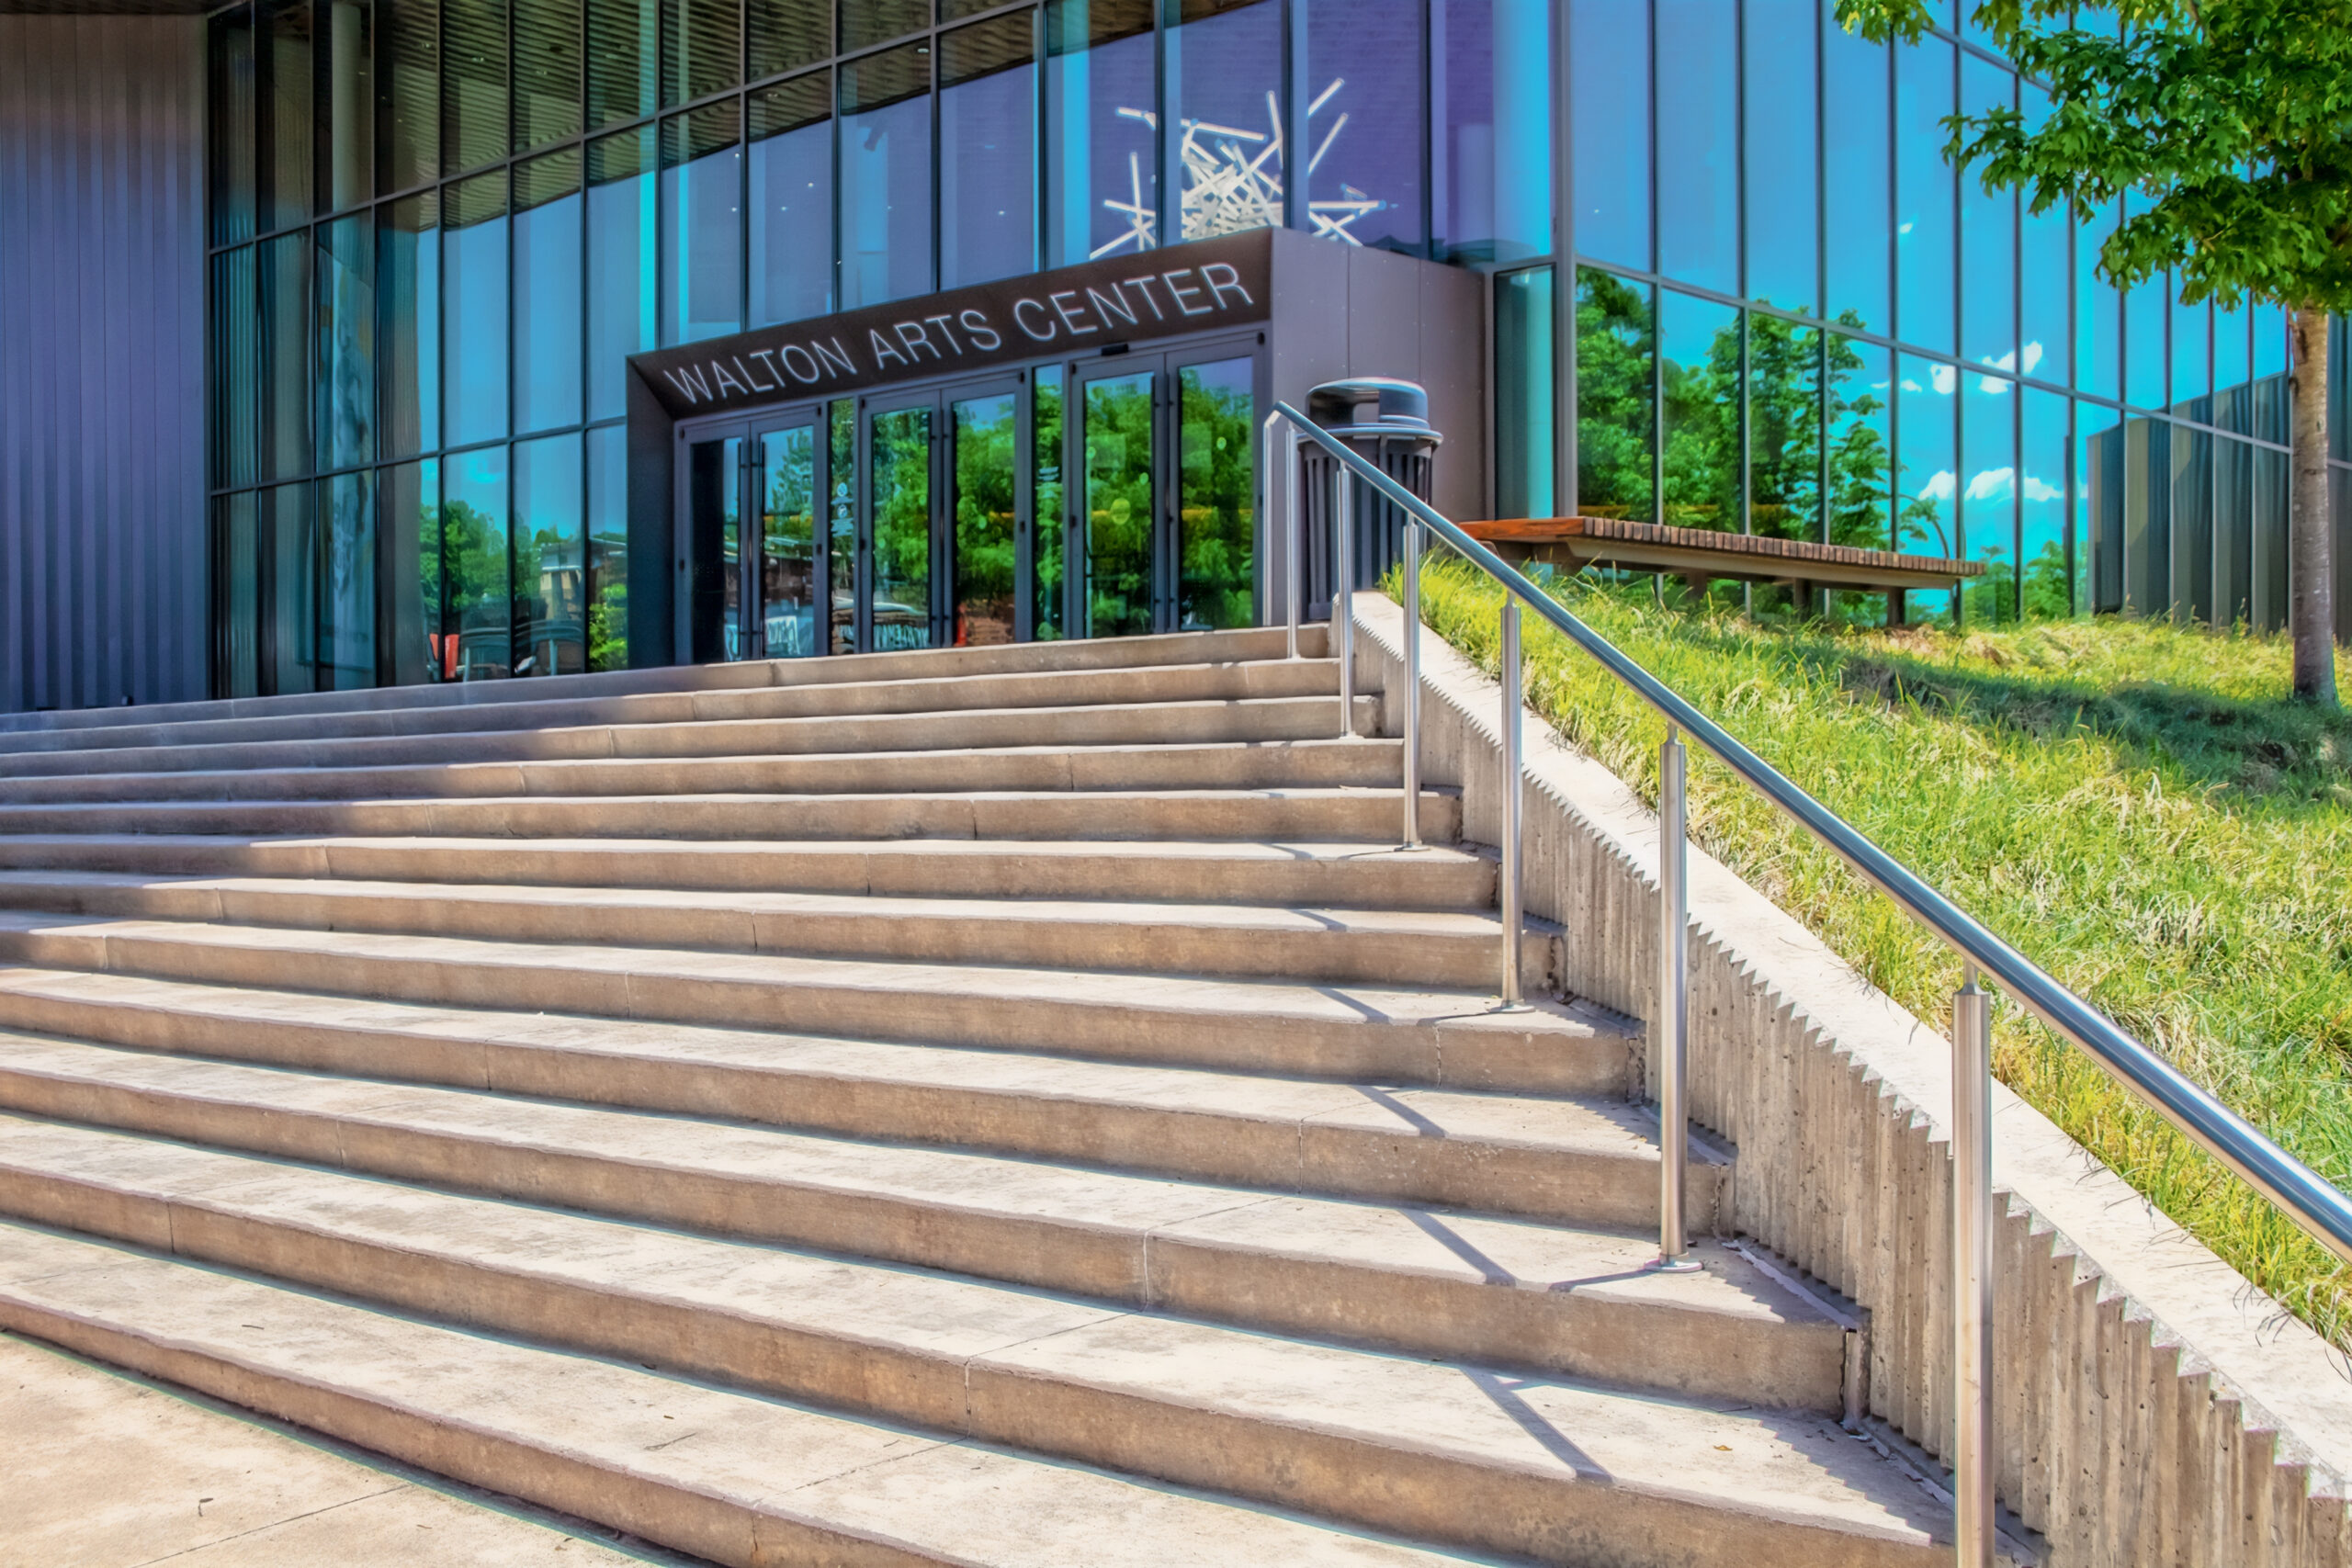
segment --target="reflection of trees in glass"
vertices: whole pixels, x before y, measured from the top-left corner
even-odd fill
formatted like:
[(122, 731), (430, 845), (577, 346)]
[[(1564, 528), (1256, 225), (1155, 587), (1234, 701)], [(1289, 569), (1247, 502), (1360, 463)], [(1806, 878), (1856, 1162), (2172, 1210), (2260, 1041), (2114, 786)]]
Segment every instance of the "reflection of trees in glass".
[(831, 403), (828, 413), (829, 496), (830, 652), (846, 653), (854, 650), (854, 605), (856, 543), (854, 477), (855, 470), (855, 403), (845, 398)]
[(1654, 513), (1652, 451), (1653, 356), (1656, 349), (1655, 324), (1646, 288), (1590, 268), (1579, 269), (1577, 304), (1577, 510), (1585, 515), (1649, 521)]
[(955, 441), (956, 611), (955, 643), (979, 645), (1010, 642), (1013, 635), (1015, 563), (1014, 553), (1015, 412), (1012, 396), (1003, 395), (963, 400), (953, 405)]
[(508, 674), (509, 634), (505, 528), (500, 520), (460, 500), (425, 510), (420, 522), (420, 556), (426, 623), (440, 679), (478, 679)]
[(586, 629), (587, 668), (593, 671), (628, 668), (628, 610), (627, 550), (625, 536), (594, 536), (589, 543), (592, 589)]
[(514, 673), (540, 675), (578, 672), (585, 667), (582, 541), (577, 522), (561, 522), (516, 533), (514, 548), (514, 618), (520, 647), (514, 664)]
[(1751, 312), (1748, 330), (1749, 526), (1753, 534), (1792, 539), (1817, 540), (1821, 536), (1823, 333), (1778, 317)]
[(1250, 443), (1253, 405), (1250, 359), (1182, 367), (1179, 373), (1181, 400), (1179, 549), (1180, 557), (1179, 626), (1185, 630), (1247, 626), (1255, 621), (1254, 479)]
[[(1830, 543), (1860, 548), (1887, 548), (1889, 542), (1891, 452), (1883, 425), (1887, 404), (1866, 381), (1852, 385), (1866, 368), (1863, 353), (1850, 337), (1829, 333), (1826, 348), (1829, 505), (1827, 536)], [(1839, 324), (1859, 327), (1862, 319), (1849, 309), (1838, 317)]]
[[(1739, 406), (1740, 370), (1738, 314), (1730, 311), (1728, 322), (1712, 334), (1706, 353), (1687, 365), (1661, 355), (1663, 521), (1674, 525), (1736, 533), (1740, 528)], [(1715, 307), (1679, 296), (1668, 306), (1713, 312)]]
[(1085, 470), (1090, 636), (1113, 636), (1148, 632), (1151, 628), (1150, 576), (1151, 466), (1151, 375), (1146, 374), (1097, 379), (1085, 386)]
[(873, 418), (870, 439), (874, 552), (876, 577), (873, 603), (874, 647), (879, 650), (929, 646), (931, 549), (929, 493), (930, 409), (910, 409), (878, 414)]
[(1035, 524), (1033, 553), (1034, 637), (1037, 640), (1057, 640), (1066, 634), (1064, 620), (1064, 491), (1062, 472), (1064, 391), (1059, 369), (1040, 368), (1034, 383), (1033, 441), (1035, 468)]
[(770, 658), (798, 657), (816, 652), (812, 609), (815, 558), (815, 499), (814, 429), (801, 425), (764, 435), (765, 493), (762, 502), (761, 603), (757, 611), (763, 626), (765, 655)]

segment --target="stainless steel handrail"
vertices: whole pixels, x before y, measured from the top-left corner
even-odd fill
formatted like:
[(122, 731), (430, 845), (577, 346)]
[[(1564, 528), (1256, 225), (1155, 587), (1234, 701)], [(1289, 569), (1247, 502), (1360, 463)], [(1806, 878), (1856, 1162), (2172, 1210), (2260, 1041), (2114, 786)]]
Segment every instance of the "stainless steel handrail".
[[(1348, 472), (1491, 577), (1506, 591), (1506, 604), (1522, 604), (1588, 653), (1664, 718), (1669, 728), (1661, 770), (1675, 765), (1679, 731), (1752, 786), (1962, 958), (1968, 973), (1953, 1018), (1955, 1138), (1972, 1146), (1958, 1152), (1956, 1177), (1978, 1190), (1955, 1194), (1955, 1220), (1973, 1228), (1954, 1240), (1955, 1301), (1988, 1303), (1990, 1203), (1988, 1004), (1976, 981), (1980, 973), (2059, 1035), (2071, 1042), (2340, 1258), (2352, 1264), (2352, 1201), (2158, 1055), (2131, 1036), (1717, 725), (1467, 533), (1287, 402), (1278, 402), (1264, 423), (1270, 444), (1279, 421), (1324, 449)], [(1982, 1311), (1962, 1306), (1957, 1318), (1955, 1496), (1965, 1563), (1991, 1562), (1990, 1392), (1984, 1371), (1990, 1332)], [(1682, 1160), (1664, 1158), (1662, 1208), (1679, 1214)], [(1335, 583), (1333, 620), (1344, 641), (1351, 616), (1347, 605), (1351, 578)], [(1673, 1262), (1680, 1254), (1679, 1236), (1662, 1235), (1661, 1262)], [(1289, 590), (1294, 626), (1299, 599), (1295, 540)], [(1679, 1018), (1683, 998), (1662, 998), (1661, 1018)], [(1662, 877), (1681, 857), (1661, 843)], [(1678, 1147), (1662, 1117), (1661, 1152)], [(1406, 697), (1408, 712), (1419, 704), (1419, 683)], [(1514, 952), (1519, 932), (1506, 929), (1503, 942)], [(1294, 481), (1286, 503), (1295, 510), (1299, 492)], [(1679, 1080), (1679, 1059), (1661, 1069)], [(1661, 958), (1661, 976), (1680, 971)], [(1506, 864), (1518, 847), (1505, 844)]]

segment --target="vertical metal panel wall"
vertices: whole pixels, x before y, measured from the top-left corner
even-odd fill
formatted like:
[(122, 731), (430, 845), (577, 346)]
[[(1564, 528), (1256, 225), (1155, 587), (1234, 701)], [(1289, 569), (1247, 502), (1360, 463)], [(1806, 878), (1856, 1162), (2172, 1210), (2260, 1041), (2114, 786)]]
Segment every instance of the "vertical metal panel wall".
[(0, 15), (0, 712), (203, 698), (208, 683), (202, 265), (205, 255), (200, 21), (186, 17)]

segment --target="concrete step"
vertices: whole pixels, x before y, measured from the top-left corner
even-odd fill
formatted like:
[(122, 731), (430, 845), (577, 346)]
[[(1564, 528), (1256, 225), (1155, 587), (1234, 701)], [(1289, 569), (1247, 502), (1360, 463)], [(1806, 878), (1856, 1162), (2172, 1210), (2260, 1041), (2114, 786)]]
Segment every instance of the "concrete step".
[[(472, 710), (476, 728), (507, 728), (506, 709), (614, 697), (1053, 671), (1065, 672), (1281, 660), (1286, 656), (1283, 628), (1249, 628), (1230, 631), (895, 652), (827, 658), (682, 666), (554, 677), (411, 686), (0, 716), (0, 753), (119, 745), (173, 744), (196, 733), (186, 727), (248, 720), (332, 721), (342, 715), (403, 714), (430, 728), (445, 711)], [(1300, 654), (1310, 660), (1326, 658), (1326, 627), (1300, 627)]]
[(546, 761), (428, 763), (355, 767), (263, 767), (0, 778), (0, 803), (420, 798), (740, 794), (805, 794), (1385, 786), (1401, 782), (1402, 743), (1393, 739), (1358, 739), (1096, 747), (1017, 746), (963, 750), (730, 757), (586, 759)]
[[(1597, 1380), (1615, 1386), (1835, 1413), (1840, 1406), (1844, 1333), (1817, 1308), (1731, 1250), (1703, 1243), (1704, 1273), (1657, 1273), (1655, 1236), (1148, 1179), (949, 1151), (889, 1145), (164, 1058), (0, 1034), (0, 1105), (95, 1123), (72, 1127), (0, 1116), (0, 1213), (154, 1246), (162, 1235), (185, 1253), (422, 1310), (486, 1293), (448, 1280), (373, 1280), (368, 1264), (325, 1269), (266, 1241), (240, 1249), (191, 1247), (204, 1222), (182, 1212), (277, 1179), (314, 1194), (300, 1229), (364, 1233), (371, 1214), (431, 1204), (400, 1181), (957, 1274), (1234, 1325)], [(1606, 1156), (1630, 1143), (1605, 1113), (1569, 1109), (1555, 1117), (1555, 1157), (1571, 1164)], [(494, 1235), (506, 1206), (434, 1195), (468, 1235)], [(700, 1242), (703, 1262), (639, 1260), (651, 1277), (703, 1273), (726, 1249)], [(606, 1223), (573, 1226), (581, 1257), (610, 1249), (594, 1236), (630, 1228)], [(944, 1322), (959, 1315), (952, 1293), (919, 1309)], [(640, 1355), (648, 1348), (556, 1335), (589, 1348)], [(246, 1152), (238, 1156), (153, 1141), (159, 1136)], [(484, 1326), (543, 1334), (530, 1324), (483, 1319)], [(286, 1158), (350, 1172), (293, 1171)], [(776, 1386), (771, 1391), (828, 1398), (827, 1390)], [(410, 1238), (422, 1264), (429, 1224)], [(243, 1221), (283, 1230), (283, 1216)]]
[(906, 840), (855, 843), (641, 840), (492, 840), (453, 838), (243, 839), (198, 835), (70, 834), (0, 836), (0, 869), (107, 872), (148, 876), (228, 875), (594, 887), (785, 891), (1022, 898), (1111, 898), (1134, 897), (1399, 910), (1493, 908), (1496, 900), (1497, 863), (1472, 852), (1430, 844), (1410, 852), (1360, 842), (1295, 842)]
[[(561, 1013), (514, 1014), (55, 970), (0, 968), (0, 1027), (146, 1051), (692, 1115), (724, 1117), (803, 1131), (963, 1148), (1288, 1191), (1408, 1201), (1557, 1221), (1590, 1214), (1599, 1198), (1560, 1157), (1559, 1125), (1585, 1129), (1595, 1113), (1638, 1141), (1654, 1137), (1654, 1122), (1604, 1100), (1565, 1108), (1551, 1099), (1317, 1080), (1049, 1055), (598, 1019)], [(1643, 1179), (1607, 1200), (1644, 1222), (1650, 1214)], [(1720, 1212), (1699, 1211), (1693, 1224), (1709, 1230)], [(1722, 1195), (1724, 1172), (1713, 1172), (1707, 1190)], [(1702, 1148), (1702, 1165), (1724, 1163)]]
[(1430, 1568), (1473, 1559), (1382, 1540), (1264, 1507), (1016, 1453), (955, 1435), (820, 1411), (600, 1359), (429, 1324), (113, 1245), (0, 1225), (0, 1324), (458, 1480), (582, 1517), (731, 1568), (786, 1563), (937, 1564), (968, 1568), (1227, 1568), (1236, 1563), (1295, 1563), (1303, 1568)]
[[(393, 725), (385, 734), (360, 737), (217, 742), (32, 753), (9, 758), (13, 777), (150, 773), (623, 758), (694, 758), (1046, 746), (1102, 746), (1322, 739), (1339, 737), (1336, 698), (1287, 696), (889, 713), (609, 724), (417, 735)], [(1378, 734), (1378, 697), (1355, 699), (1356, 735)]]
[[(0, 835), (59, 833), (420, 836), (542, 839), (815, 840), (1173, 840), (1394, 841), (1403, 801), (1397, 788), (1349, 787), (1243, 790), (917, 793), (864, 795), (711, 795), (366, 801), (254, 801), (0, 805)], [(1420, 808), (1422, 837), (1447, 844), (1460, 838), (1459, 792), (1424, 789)]]
[[(691, 1368), (723, 1366), (756, 1386), (813, 1387), (861, 1415), (1225, 1493), (1399, 1535), (1555, 1562), (1655, 1565), (1736, 1561), (1758, 1568), (1852, 1568), (1934, 1563), (1939, 1508), (1906, 1477), (1821, 1416), (1616, 1393), (1587, 1385), (1387, 1356), (1039, 1296), (896, 1275), (876, 1282), (761, 1254), (706, 1265), (699, 1278), (659, 1271), (676, 1250), (655, 1244), (655, 1272), (638, 1269), (629, 1232), (576, 1268), (599, 1271), (636, 1297), (603, 1328), (566, 1314), (560, 1327), (658, 1343)], [(356, 1354), (346, 1306), (89, 1242), (14, 1230), (0, 1239), (0, 1310), (12, 1323), (136, 1366), (151, 1357), (123, 1339), (172, 1345), (175, 1364), (209, 1358), (241, 1369), (248, 1403), (269, 1408), (282, 1398), (267, 1375), (281, 1356), (300, 1367), (281, 1381), (316, 1391), (380, 1378), (376, 1403), (426, 1409), (455, 1371), (473, 1395), (453, 1435), (486, 1450), (479, 1427), (492, 1409), (537, 1412), (545, 1374), (501, 1344), (423, 1339), (434, 1327), (374, 1317), (399, 1353)], [(642, 1465), (726, 1432), (707, 1409), (657, 1424), (625, 1407), (605, 1417)], [(517, 1317), (563, 1292), (503, 1292)], [(603, 1416), (592, 1370), (568, 1403)], [(770, 1438), (758, 1474), (771, 1479), (792, 1453)], [(548, 1219), (516, 1214), (519, 1243)], [(573, 1425), (571, 1446), (601, 1447)]]
[(1626, 1024), (1595, 1009), (1544, 1001), (1501, 1010), (1490, 992), (844, 959), (277, 930), (188, 922), (135, 921), (0, 912), (0, 959), (38, 966), (442, 1005), (801, 1032), (907, 1043), (976, 1046), (1312, 1077), (1525, 1093), (1623, 1094), (1634, 1040)]
[[(1496, 984), (1502, 939), (1499, 917), (1490, 910), (1322, 909), (1216, 902), (980, 898), (763, 891), (718, 892), (271, 878), (156, 878), (102, 872), (0, 871), (0, 908), (112, 918), (574, 944), (865, 958), (891, 961), (1356, 981), (1475, 990)], [(1560, 950), (1555, 928), (1529, 919), (1521, 936), (1522, 971), (1530, 989), (1556, 989)]]

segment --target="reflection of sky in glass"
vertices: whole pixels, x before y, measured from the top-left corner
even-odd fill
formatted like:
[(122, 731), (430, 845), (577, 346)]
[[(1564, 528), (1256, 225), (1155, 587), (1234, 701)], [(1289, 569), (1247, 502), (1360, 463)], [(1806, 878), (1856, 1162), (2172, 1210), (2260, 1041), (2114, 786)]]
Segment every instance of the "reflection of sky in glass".
[(1649, 22), (1645, 7), (1611, 0), (1575, 0), (1572, 15), (1575, 78), (1571, 98), (1576, 164), (1576, 243), (1579, 254), (1645, 270), (1650, 265)]
[[(1954, 554), (1956, 509), (1959, 488), (1955, 446), (1954, 413), (1959, 376), (1955, 368), (1904, 354), (1897, 364), (1896, 429), (1900, 450), (1896, 490), (1898, 549), (1948, 557)], [(1913, 615), (1921, 617), (1942, 614), (1948, 606), (1948, 593), (1914, 593), (1909, 602)]]
[(1824, 258), (1827, 312), (1834, 319), (1883, 333), (1892, 326), (1888, 306), (1890, 224), (1889, 209), (1888, 51), (1846, 32), (1831, 17), (1823, 23), (1826, 254)]
[(518, 432), (577, 423), (581, 418), (581, 246), (582, 197), (576, 192), (517, 215), (514, 220), (514, 330), (515, 416)]
[(1830, 366), (1828, 426), (1831, 484), (1830, 542), (1857, 547), (1887, 548), (1890, 537), (1887, 479), (1889, 418), (1893, 391), (1889, 353), (1883, 347), (1832, 334), (1827, 344)]
[(1048, 234), (1047, 265), (1057, 266), (1080, 262), (1128, 231), (1128, 220), (1101, 205), (1107, 199), (1155, 208), (1157, 199), (1153, 132), (1143, 119), (1120, 114), (1123, 107), (1148, 112), (1155, 102), (1153, 38), (1146, 32), (1049, 59), (1046, 69)]
[(2017, 389), (2013, 383), (1994, 376), (1966, 375), (1961, 378), (1962, 461), (1958, 468), (1961, 508), (1961, 536), (1967, 558), (1988, 563), (1988, 576), (2010, 577), (2007, 582), (1978, 585), (1965, 595), (1970, 614), (1995, 620), (2014, 619), (2018, 484), (2015, 422)]
[(689, 342), (739, 330), (741, 149), (731, 146), (662, 172), (663, 292), (661, 328), (664, 344)]
[[(2166, 320), (2169, 310), (2166, 276), (2161, 273), (2125, 292), (2123, 303), (2125, 401), (2143, 408), (2161, 409), (2166, 401), (2167, 368)], [(2126, 196), (2126, 218), (2145, 210), (2145, 199)]]
[(1310, 95), (1318, 97), (1336, 78), (1345, 85), (1311, 120), (1310, 140), (1314, 149), (1323, 149), (1309, 178), (1309, 196), (1317, 203), (1374, 200), (1383, 205), (1349, 221), (1346, 231), (1361, 243), (1418, 248), (1421, 239), (1422, 7), (1419, 0), (1309, 0), (1307, 74)]
[(1815, 308), (1817, 226), (1815, 125), (1815, 119), (1817, 0), (1748, 0), (1745, 23), (1747, 70), (1744, 98), (1747, 217), (1747, 289), (1748, 296), (1792, 310), (1810, 311)]
[(876, 304), (924, 293), (931, 288), (931, 100), (926, 95), (842, 118), (840, 202), (842, 309)]
[(1736, 14), (1733, 0), (1657, 0), (1657, 34), (1674, 42), (1658, 74), (1657, 138), (1662, 177), (1657, 193), (1658, 270), (1668, 276), (1727, 292), (1737, 290), (1737, 141)]
[(831, 307), (832, 274), (831, 123), (822, 120), (752, 142), (748, 153), (753, 219), (751, 228), (751, 321), (753, 326), (797, 321), (827, 313)]
[(1035, 66), (1023, 64), (956, 85), (940, 94), (940, 199), (942, 288), (951, 288), (984, 282), (1030, 270), (1035, 265)]
[[(2174, 402), (2183, 404), (2209, 396), (2213, 385), (2210, 355), (2211, 324), (2209, 305), (2186, 305), (2174, 299), (2172, 332), (2173, 377), (2170, 394)], [(2184, 408), (2181, 412), (2190, 417), (2199, 417)], [(2177, 293), (2177, 278), (2176, 275), (2174, 292)]]
[(446, 402), (447, 438), (452, 446), (503, 435), (507, 433), (508, 243), (507, 220), (503, 217), (443, 232), (444, 361), (450, 369)]
[(655, 180), (650, 173), (591, 187), (587, 193), (589, 335), (588, 389), (590, 419), (616, 416), (626, 412), (626, 356), (651, 346), (655, 336), (653, 278), (656, 243)]
[[(2017, 370), (2016, 196), (2007, 189), (1988, 193), (1973, 171), (1959, 179), (1962, 250), (1961, 278), (1962, 356), (1971, 361)], [(1962, 56), (1962, 112), (1979, 116), (1997, 107), (2014, 107), (2015, 77), (1972, 53)]]
[[(2063, 202), (2037, 216), (2025, 211), (2022, 198), (2019, 286), (2021, 325), (2020, 371), (2064, 386), (2071, 375), (2072, 339), (2068, 319), (2069, 242), (2073, 226), (2069, 207)], [(2021, 107), (2030, 126), (2039, 126), (2049, 115), (2047, 95), (2029, 85), (2021, 89)]]
[(1942, 155), (1947, 134), (1940, 121), (1952, 111), (1952, 46), (1926, 38), (1917, 46), (1896, 52), (1896, 241), (1898, 289), (1897, 334), (1902, 340), (1949, 352), (1952, 349), (1952, 238), (1953, 173)]
[(2098, 268), (2099, 249), (2118, 223), (2118, 208), (2112, 202), (2089, 215), (2076, 239), (2076, 386), (2093, 395), (2113, 398), (2120, 395), (2120, 302), (2116, 291)]
[[(1433, 160), (1433, 201), (1442, 254), (1467, 260), (1518, 260), (1551, 250), (1551, 6), (1548, 0), (1435, 0), (1430, 8), (1432, 119), (1445, 137)], [(1638, 79), (1640, 113), (1632, 120), (1594, 131), (1643, 171), (1648, 167), (1646, 64)], [(1646, 18), (1639, 7), (1600, 4), (1597, 26), (1628, 12), (1645, 33)], [(1646, 175), (1635, 187), (1643, 214), (1640, 265), (1647, 265)], [(1584, 146), (1585, 107), (1574, 93), (1579, 152)], [(1584, 13), (1578, 9), (1573, 23), (1583, 39)], [(1493, 43), (1498, 35), (1510, 43), (1498, 52)]]
[(2030, 389), (2023, 391), (2023, 423), (2019, 500), (2024, 609), (2028, 618), (2062, 618), (2070, 613), (2065, 560), (2067, 400), (2053, 393)]

